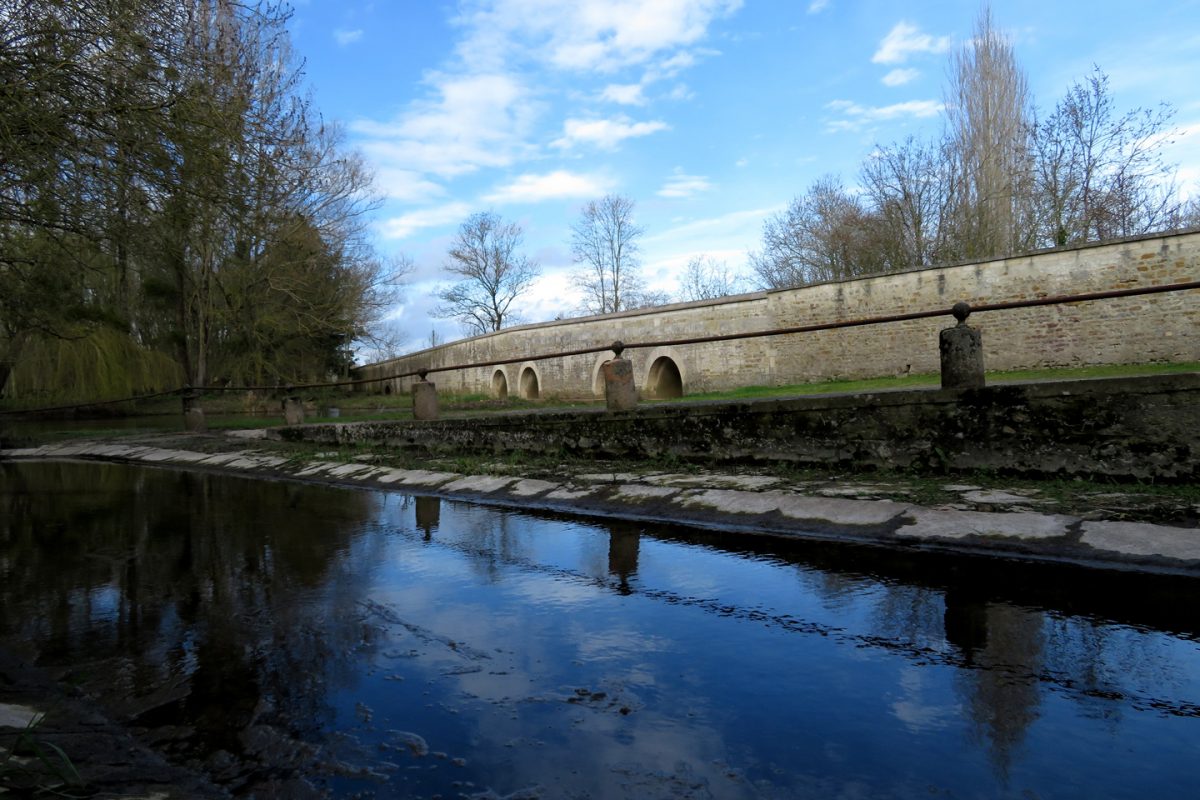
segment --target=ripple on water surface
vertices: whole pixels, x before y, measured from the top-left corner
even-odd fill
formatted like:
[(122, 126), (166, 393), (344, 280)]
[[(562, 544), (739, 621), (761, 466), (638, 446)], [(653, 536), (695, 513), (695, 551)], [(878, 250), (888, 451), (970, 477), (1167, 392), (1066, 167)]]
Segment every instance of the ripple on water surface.
[(401, 495), (100, 464), (0, 463), (0, 634), (141, 729), (169, 758), (201, 767), (236, 795), (293, 794), (305, 787), (334, 796), (723, 797), (1188, 796), (1200, 747), (1200, 668), (1195, 581), (1093, 573), (609, 521), (587, 521)]

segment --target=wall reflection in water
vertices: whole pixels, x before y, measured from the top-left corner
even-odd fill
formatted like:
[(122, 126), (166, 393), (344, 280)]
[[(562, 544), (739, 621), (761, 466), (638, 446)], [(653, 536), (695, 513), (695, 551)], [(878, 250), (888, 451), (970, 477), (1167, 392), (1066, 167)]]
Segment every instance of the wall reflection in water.
[(680, 530), (622, 522), (589, 523), (413, 497), (95, 464), (0, 463), (0, 636), (5, 644), (83, 690), (174, 758), (200, 765), (236, 794), (372, 793), (380, 797), (512, 792), (538, 784), (548, 796), (926, 796), (932, 792), (994, 796), (1033, 794), (1176, 795), (1184, 793), (1200, 740), (1200, 672), (1193, 581), (1082, 573)]

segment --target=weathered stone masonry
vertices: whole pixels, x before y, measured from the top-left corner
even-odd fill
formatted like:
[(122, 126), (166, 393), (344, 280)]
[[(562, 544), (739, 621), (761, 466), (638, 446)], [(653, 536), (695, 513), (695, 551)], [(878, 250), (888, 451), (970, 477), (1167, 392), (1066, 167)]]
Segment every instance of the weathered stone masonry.
[[(359, 377), (374, 378), (418, 369), (558, 352), (620, 341), (635, 343), (752, 331), (949, 308), (960, 300), (973, 305), (1200, 280), (1200, 231), (1144, 237), (978, 263), (915, 270), (793, 289), (751, 293), (717, 300), (522, 326), (441, 346), (359, 369)], [(628, 348), (623, 355), (631, 360), (637, 386), (648, 394), (694, 393), (753, 385), (780, 385), (832, 378), (858, 378), (938, 371), (938, 332), (954, 322), (947, 317), (810, 333), (674, 347)], [(985, 362), (989, 370), (1128, 363), (1200, 361), (1200, 291), (1187, 291), (972, 315), (970, 324), (982, 330)], [(603, 397), (600, 367), (611, 352), (431, 374), (440, 391)], [(371, 385), (374, 391), (408, 392), (412, 378)]]
[(1200, 373), (1133, 378), (1017, 383), (962, 390), (930, 389), (727, 402), (690, 402), (644, 405), (635, 410), (612, 413), (597, 408), (490, 415), (434, 421), (391, 421), (305, 425), (273, 429), (271, 436), (329, 446), (372, 445), (436, 455), (534, 453), (601, 459), (670, 457), (711, 463), (782, 462), (808, 466), (900, 468), (935, 472), (986, 469), (1033, 476), (1082, 475), (1157, 481), (1195, 482), (1200, 476)]

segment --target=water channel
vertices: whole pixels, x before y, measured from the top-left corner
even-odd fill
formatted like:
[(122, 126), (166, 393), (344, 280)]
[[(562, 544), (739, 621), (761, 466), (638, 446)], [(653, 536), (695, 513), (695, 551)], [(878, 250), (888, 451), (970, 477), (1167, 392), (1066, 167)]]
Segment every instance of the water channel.
[(1200, 743), (1200, 585), (1187, 579), (1114, 574), (526, 513), (425, 497), (97, 463), (0, 462), (0, 647), (12, 648), (74, 685), (177, 762), (201, 769), (235, 795), (363, 797), (595, 798), (910, 797), (1194, 797)]

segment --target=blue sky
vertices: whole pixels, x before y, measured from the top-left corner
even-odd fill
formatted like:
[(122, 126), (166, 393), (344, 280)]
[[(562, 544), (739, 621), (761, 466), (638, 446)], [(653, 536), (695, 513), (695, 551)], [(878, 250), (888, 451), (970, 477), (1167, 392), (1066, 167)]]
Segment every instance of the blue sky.
[[(447, 340), (462, 336), (456, 322), (430, 319), (446, 250), (459, 224), (472, 212), (491, 210), (525, 228), (525, 252), (541, 264), (542, 278), (521, 306), (522, 322), (536, 322), (575, 312), (582, 300), (570, 284), (569, 229), (583, 203), (609, 192), (632, 197), (643, 236), (643, 272), (651, 288), (674, 294), (681, 268), (695, 255), (709, 255), (738, 270), (758, 244), (763, 221), (824, 174), (835, 173), (853, 187), (859, 166), (875, 145), (940, 131), (946, 59), (969, 35), (980, 6), (974, 2), (831, 0), (298, 0), (291, 29), (319, 110), (346, 128), (348, 142), (366, 156), (387, 199), (373, 223), (379, 252), (408, 254), (418, 267), (393, 320), (413, 350), (421, 348), (434, 328)], [(1049, 108), (1096, 64), (1108, 74), (1119, 109), (1170, 103), (1178, 114), (1169, 156), (1186, 191), (1200, 191), (1200, 0), (1149, 2), (994, 0), (993, 19), (1011, 37), (1038, 107)]]

